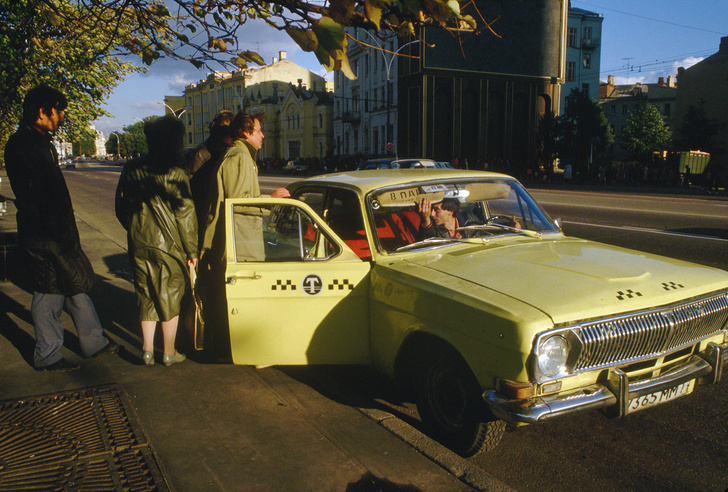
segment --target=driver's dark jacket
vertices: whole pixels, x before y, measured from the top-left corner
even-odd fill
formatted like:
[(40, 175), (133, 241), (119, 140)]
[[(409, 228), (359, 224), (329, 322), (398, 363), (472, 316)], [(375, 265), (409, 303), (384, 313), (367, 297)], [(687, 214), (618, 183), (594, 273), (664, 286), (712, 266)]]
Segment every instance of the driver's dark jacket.
[(21, 250), (28, 260), (26, 264), (33, 290), (40, 293), (71, 296), (87, 292), (94, 285), (96, 278), (90, 262), (82, 250), (69, 192), (59, 165), (56, 149), (51, 142), (51, 137), (21, 122), (16, 133), (11, 136), (5, 147), (5, 166), (16, 201), (18, 237)]

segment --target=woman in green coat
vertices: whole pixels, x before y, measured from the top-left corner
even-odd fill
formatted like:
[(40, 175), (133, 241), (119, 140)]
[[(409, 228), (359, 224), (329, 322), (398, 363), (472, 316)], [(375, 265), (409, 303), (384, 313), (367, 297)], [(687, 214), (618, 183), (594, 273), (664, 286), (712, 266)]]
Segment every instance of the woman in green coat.
[(164, 344), (163, 364), (167, 366), (184, 361), (186, 357), (175, 350), (175, 342), (179, 316), (187, 284), (186, 267), (197, 267), (197, 221), (188, 178), (183, 166), (184, 162), (183, 146), (184, 126), (176, 117), (169, 115), (147, 123), (144, 127), (149, 153), (126, 164), (122, 172), (116, 192), (116, 216), (127, 231), (129, 257), (134, 269), (134, 278), (143, 336), (144, 364), (154, 364), (154, 336), (157, 323), (161, 322)]

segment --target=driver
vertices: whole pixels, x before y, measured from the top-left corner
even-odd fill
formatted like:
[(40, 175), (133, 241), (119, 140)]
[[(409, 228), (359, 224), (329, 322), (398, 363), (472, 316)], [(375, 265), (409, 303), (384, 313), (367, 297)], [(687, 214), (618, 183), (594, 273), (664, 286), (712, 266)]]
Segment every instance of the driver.
[[(419, 240), (432, 237), (459, 239), (473, 237), (475, 230), (458, 230), (458, 228), (478, 223), (467, 218), (459, 218), (458, 213), (460, 208), (459, 201), (453, 198), (444, 198), (441, 202), (434, 204), (427, 198), (422, 198), (417, 204), (417, 211), (421, 218), (418, 235)], [(513, 222), (512, 227), (520, 229), (521, 225), (514, 215), (510, 220)]]
[(417, 211), (421, 217), (421, 221), (419, 229), (419, 239), (433, 237), (450, 238), (457, 239), (469, 236), (472, 231), (459, 231), (457, 230), (461, 225), (457, 215), (459, 208), (459, 204), (458, 200), (451, 198), (445, 198), (440, 203), (434, 204), (427, 198), (423, 198), (417, 204)]

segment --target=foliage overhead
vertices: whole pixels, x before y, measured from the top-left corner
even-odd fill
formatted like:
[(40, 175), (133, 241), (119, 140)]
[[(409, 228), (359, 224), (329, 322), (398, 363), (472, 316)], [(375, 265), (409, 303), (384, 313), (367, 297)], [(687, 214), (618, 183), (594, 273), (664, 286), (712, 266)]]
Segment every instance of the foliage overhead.
[[(75, 0), (76, 9), (59, 8), (63, 0), (36, 0), (45, 6), (45, 16), (56, 25), (74, 26), (82, 30), (90, 27), (112, 34), (120, 43), (121, 53), (136, 54), (148, 65), (161, 56), (186, 60), (200, 68), (220, 63), (245, 68), (251, 63), (264, 65), (263, 59), (256, 53), (238, 47), (238, 29), (250, 20), (261, 20), (271, 27), (286, 33), (305, 51), (314, 52), (321, 64), (329, 70), (341, 70), (347, 77), (354, 78), (346, 53), (349, 38), (343, 27), (358, 27), (375, 30), (381, 29), (401, 35), (414, 34), (419, 26), (437, 26), (453, 30), (477, 30), (477, 16), (484, 28), (489, 28), (471, 0), (463, 0), (463, 6), (456, 0), (239, 0)], [(465, 10), (472, 11), (473, 15), (465, 14)]]
[(655, 105), (647, 103), (630, 113), (627, 123), (622, 132), (622, 136), (621, 146), (638, 160), (647, 161), (651, 158), (652, 152), (665, 150), (670, 142), (671, 138), (671, 133), (658, 109)]
[(66, 121), (62, 131), (70, 140), (79, 140), (89, 135), (88, 123), (107, 113), (100, 107), (102, 102), (125, 75), (138, 69), (110, 54), (117, 45), (117, 32), (103, 28), (92, 22), (81, 24), (66, 20), (80, 14), (80, 10), (73, 2), (66, 0), (0, 0), (0, 118), (0, 147), (3, 147), (22, 115), (22, 102), (26, 92), (37, 84), (46, 83), (64, 92), (68, 99), (69, 105), (65, 112)]

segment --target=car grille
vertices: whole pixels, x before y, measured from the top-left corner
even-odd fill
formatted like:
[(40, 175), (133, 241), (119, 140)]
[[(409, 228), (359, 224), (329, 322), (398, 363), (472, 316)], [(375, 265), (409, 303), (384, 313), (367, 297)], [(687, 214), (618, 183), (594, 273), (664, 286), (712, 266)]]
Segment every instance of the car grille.
[(583, 347), (574, 367), (575, 373), (634, 361), (657, 356), (688, 346), (719, 333), (728, 319), (728, 294), (721, 295), (690, 302), (663, 309), (581, 325), (575, 332)]

